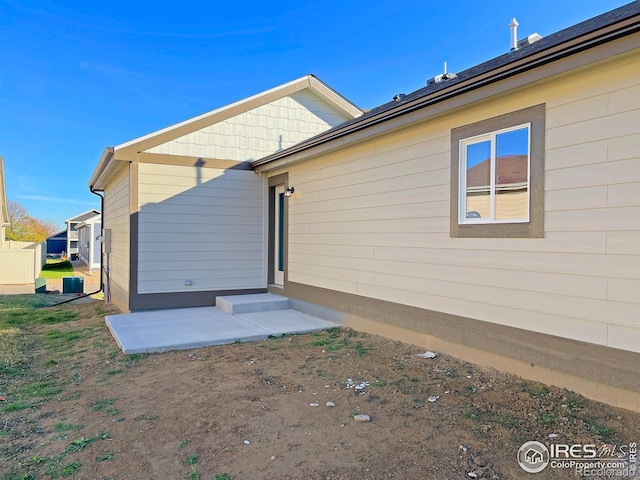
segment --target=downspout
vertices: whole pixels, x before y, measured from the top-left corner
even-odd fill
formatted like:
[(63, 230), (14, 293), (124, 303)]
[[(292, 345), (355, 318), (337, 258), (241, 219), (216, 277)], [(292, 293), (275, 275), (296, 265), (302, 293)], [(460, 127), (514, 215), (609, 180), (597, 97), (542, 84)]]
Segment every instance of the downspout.
[[(50, 305), (51, 307), (67, 303), (99, 293), (103, 290), (104, 285), (103, 278), (103, 271), (104, 255), (101, 251), (100, 260), (100, 278), (99, 289), (93, 292), (88, 293)], [(100, 206), (101, 216), (104, 212), (104, 196), (95, 191), (91, 185), (90, 192), (100, 197), (101, 201)], [(104, 225), (104, 218), (102, 218), (102, 225)]]

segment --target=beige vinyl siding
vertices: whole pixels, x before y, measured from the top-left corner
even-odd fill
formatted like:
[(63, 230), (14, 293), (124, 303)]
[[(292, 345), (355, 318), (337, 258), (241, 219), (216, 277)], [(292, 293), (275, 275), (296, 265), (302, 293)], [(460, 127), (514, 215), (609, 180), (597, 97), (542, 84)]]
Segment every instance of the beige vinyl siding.
[[(138, 294), (257, 288), (265, 287), (263, 218), (264, 192), (262, 180), (253, 171), (215, 169), (141, 163), (139, 167), (138, 274)], [(184, 285), (187, 280), (191, 281), (191, 286)]]
[[(111, 252), (108, 256), (106, 267), (109, 271), (109, 282), (116, 285), (120, 291), (129, 292), (130, 258), (130, 180), (129, 169), (125, 166), (105, 189), (104, 194), (104, 210), (102, 219), (104, 228), (111, 230)], [(121, 299), (117, 301), (112, 297), (113, 301), (117, 303), (120, 308), (128, 309), (128, 299)], [(113, 287), (112, 294), (117, 289)], [(120, 305), (125, 301), (127, 305)]]
[[(639, 352), (640, 348), (640, 137), (640, 54), (634, 54), (504, 95), (470, 108), (449, 114), (289, 167), (289, 184), (295, 186), (295, 195), (289, 199), (288, 280), (588, 342)], [(451, 129), (542, 103), (546, 104), (545, 231), (543, 239), (449, 238), (450, 136)]]
[(308, 90), (302, 90), (200, 130), (147, 150), (150, 153), (166, 154), (243, 161), (249, 161), (258, 159), (307, 139), (345, 121), (349, 118)]

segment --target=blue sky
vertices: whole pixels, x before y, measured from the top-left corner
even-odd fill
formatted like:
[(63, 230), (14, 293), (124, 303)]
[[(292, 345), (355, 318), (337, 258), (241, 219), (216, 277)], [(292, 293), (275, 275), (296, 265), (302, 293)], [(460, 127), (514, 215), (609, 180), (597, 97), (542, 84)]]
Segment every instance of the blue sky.
[(514, 2), (505, 0), (426, 2), (395, 0), (340, 1), (328, 0), (206, 2), (186, 0), (180, 2), (90, 1), (0, 0), (0, 154), (4, 159), (8, 199), (20, 201), (34, 217), (52, 221), (63, 227), (67, 218), (99, 206), (99, 200), (86, 186), (103, 149), (154, 131), (311, 73), (359, 106), (367, 109), (389, 101), (397, 93), (407, 93), (424, 86), (426, 79), (441, 73), (444, 60), (451, 72), (459, 71), (509, 51), (509, 20), (515, 16), (520, 24), (518, 38), (536, 32), (544, 36), (629, 2), (604, 0)]

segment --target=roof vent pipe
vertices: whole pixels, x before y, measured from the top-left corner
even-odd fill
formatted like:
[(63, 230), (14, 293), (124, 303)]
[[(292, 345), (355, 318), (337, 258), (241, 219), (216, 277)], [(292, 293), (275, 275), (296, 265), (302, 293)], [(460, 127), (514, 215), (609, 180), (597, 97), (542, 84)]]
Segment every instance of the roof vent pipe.
[(509, 27), (511, 31), (511, 51), (514, 51), (518, 49), (517, 32), (517, 28), (519, 24), (514, 16), (509, 25)]

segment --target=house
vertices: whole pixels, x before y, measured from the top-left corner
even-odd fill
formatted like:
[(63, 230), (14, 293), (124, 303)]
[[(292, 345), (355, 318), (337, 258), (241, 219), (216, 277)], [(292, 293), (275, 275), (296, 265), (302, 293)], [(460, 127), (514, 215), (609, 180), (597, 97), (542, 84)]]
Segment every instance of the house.
[(67, 251), (68, 246), (67, 243), (67, 231), (66, 229), (47, 237), (46, 241), (47, 247), (47, 256), (52, 257), (58, 257)]
[(97, 214), (86, 219), (77, 225), (78, 239), (78, 258), (88, 266), (91, 271), (100, 268), (101, 256), (101, 215)]
[(93, 209), (68, 219), (64, 221), (67, 227), (67, 241), (66, 252), (69, 260), (77, 260), (79, 252), (78, 241), (78, 227), (86, 220), (94, 217), (101, 213), (97, 210)]
[(4, 158), (0, 157), (0, 249), (4, 248), (6, 239), (6, 227), (10, 225), (9, 221), (9, 217), (6, 196), (6, 189), (4, 177), (4, 166), (3, 159)]
[(364, 113), (315, 77), (309, 75), (259, 94), (150, 134), (105, 150), (90, 180), (90, 190), (104, 192), (103, 209), (104, 246), (104, 285), (106, 298), (125, 311), (145, 309), (213, 304), (216, 295), (224, 293), (252, 293), (266, 290), (266, 241), (264, 213), (267, 208), (263, 179), (250, 169), (249, 162), (289, 147)]
[[(616, 405), (637, 410), (640, 400), (640, 79), (640, 4), (635, 2), (535, 41), (532, 35), (501, 56), (456, 74), (439, 75), (425, 87), (338, 124), (320, 133), (241, 164), (246, 170), (222, 169), (201, 159), (196, 134), (184, 139), (179, 147), (192, 150), (191, 168), (170, 164), (168, 145), (159, 150), (140, 139), (105, 152), (89, 185), (105, 193), (104, 227), (111, 230), (112, 300), (126, 310), (213, 304), (216, 289), (235, 293), (268, 291), (289, 297), (294, 308), (364, 331), (377, 333), (573, 390)], [(150, 152), (167, 161), (150, 165)], [(182, 228), (167, 227), (187, 216)], [(182, 251), (189, 240), (195, 246), (188, 252)], [(236, 215), (226, 222), (227, 211)]]

